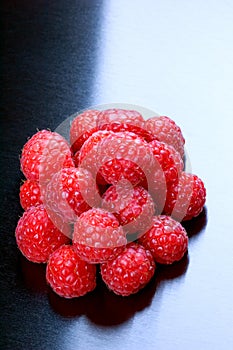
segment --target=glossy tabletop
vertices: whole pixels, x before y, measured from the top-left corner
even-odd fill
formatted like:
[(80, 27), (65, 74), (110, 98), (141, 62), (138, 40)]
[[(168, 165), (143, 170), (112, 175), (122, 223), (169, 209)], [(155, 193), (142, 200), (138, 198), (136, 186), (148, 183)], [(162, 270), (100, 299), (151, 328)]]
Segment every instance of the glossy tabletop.
[[(107, 1), (82, 0), (18, 1), (4, 1), (3, 8), (1, 135), (1, 242), (1, 290), (0, 294), (1, 310), (0, 314), (1, 328), (0, 345), (3, 350), (74, 350), (117, 349), (171, 350), (175, 349), (226, 350), (233, 348), (233, 277), (232, 173), (233, 103), (233, 2), (227, 0), (187, 1), (183, 0)], [(56, 296), (46, 284), (44, 275), (45, 266), (30, 263), (21, 255), (16, 246), (14, 232), (18, 219), (22, 214), (18, 196), (19, 188), (23, 176), (19, 169), (19, 155), (24, 142), (38, 129), (49, 128), (53, 131), (65, 119), (77, 111), (93, 105), (115, 102), (130, 103), (146, 107), (158, 113), (172, 117), (182, 129), (186, 140), (186, 148), (191, 161), (192, 171), (204, 180), (207, 190), (207, 202), (203, 213), (197, 218), (185, 224), (190, 240), (188, 255), (178, 263), (168, 267), (159, 268), (150, 284), (138, 294), (125, 298), (114, 295), (99, 281), (97, 289), (92, 293), (79, 299), (66, 300)]]

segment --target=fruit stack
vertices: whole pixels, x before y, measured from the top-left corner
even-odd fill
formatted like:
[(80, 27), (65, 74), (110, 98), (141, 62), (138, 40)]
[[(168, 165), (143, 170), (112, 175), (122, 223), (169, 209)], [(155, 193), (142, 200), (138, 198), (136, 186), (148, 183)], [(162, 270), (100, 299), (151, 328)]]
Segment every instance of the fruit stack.
[(36, 263), (47, 263), (46, 274), (47, 282), (58, 295), (67, 298), (79, 297), (96, 288), (96, 271), (100, 271), (103, 280), (109, 289), (118, 295), (127, 296), (137, 292), (149, 282), (154, 274), (157, 264), (171, 264), (182, 259), (188, 248), (188, 236), (181, 222), (199, 215), (205, 203), (206, 191), (201, 179), (184, 171), (184, 138), (180, 129), (173, 120), (166, 116), (155, 117), (145, 120), (139, 112), (132, 110), (108, 109), (106, 110), (88, 110), (76, 116), (70, 125), (70, 143), (57, 133), (46, 130), (39, 131), (27, 141), (23, 148), (20, 162), (22, 171), (26, 178), (20, 189), (20, 202), (25, 211), (16, 228), (16, 241), (21, 252), (29, 260)]

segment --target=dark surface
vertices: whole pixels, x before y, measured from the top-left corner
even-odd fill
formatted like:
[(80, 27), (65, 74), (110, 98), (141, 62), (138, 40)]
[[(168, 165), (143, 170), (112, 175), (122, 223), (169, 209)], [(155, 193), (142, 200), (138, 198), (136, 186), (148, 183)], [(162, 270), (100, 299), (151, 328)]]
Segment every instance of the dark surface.
[[(233, 25), (233, 4), (229, 1), (146, 1), (142, 4), (138, 1), (39, 1), (7, 1), (4, 5), (3, 27), (4, 31), (2, 68), (1, 169), (1, 332), (0, 343), (2, 349), (26, 349), (30, 350), (117, 349), (233, 349), (232, 262), (233, 231), (232, 222), (232, 179), (233, 53), (232, 43)], [(127, 298), (118, 297), (108, 291), (101, 282), (95, 292), (78, 300), (64, 300), (55, 295), (46, 285), (43, 266), (31, 264), (22, 257), (16, 247), (14, 232), (18, 218), (22, 213), (19, 203), (18, 191), (22, 175), (19, 169), (19, 155), (24, 142), (38, 129), (47, 128), (54, 129), (68, 116), (95, 103), (126, 102), (144, 106), (174, 118), (183, 129), (193, 170), (205, 181), (208, 195), (206, 208), (202, 215), (186, 225), (190, 237), (189, 254), (178, 264), (158, 270), (156, 276), (146, 288), (137, 295)]]

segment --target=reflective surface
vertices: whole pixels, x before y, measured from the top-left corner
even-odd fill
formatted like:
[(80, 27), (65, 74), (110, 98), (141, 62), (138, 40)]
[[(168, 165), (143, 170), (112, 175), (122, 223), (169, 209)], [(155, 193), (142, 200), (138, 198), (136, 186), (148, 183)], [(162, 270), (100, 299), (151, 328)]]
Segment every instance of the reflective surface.
[[(2, 173), (1, 188), (1, 324), (2, 334), (0, 341), (3, 349), (63, 350), (84, 349), (169, 349), (231, 349), (233, 345), (232, 331), (233, 319), (232, 293), (233, 289), (232, 272), (233, 268), (232, 197), (233, 57), (232, 39), (233, 29), (233, 3), (227, 0), (201, 1), (145, 1), (142, 6), (141, 1), (53, 1), (47, 2), (42, 0), (37, 2), (21, 1), (4, 2), (4, 19), (3, 62), (1, 150)], [(22, 213), (19, 203), (18, 194), (21, 177), (18, 158), (23, 144), (38, 129), (46, 128), (55, 129), (63, 120), (77, 111), (90, 105), (120, 102), (140, 105), (172, 117), (181, 126), (187, 141), (187, 147), (193, 169), (205, 182), (207, 189), (207, 206), (201, 216), (185, 225), (190, 236), (189, 254), (181, 262), (170, 267), (159, 268), (154, 278), (144, 291), (129, 298), (118, 297), (108, 291), (101, 282), (94, 293), (77, 300), (64, 300), (55, 295), (47, 286), (44, 276), (45, 267), (32, 264), (22, 257), (16, 248), (14, 231), (18, 218)]]

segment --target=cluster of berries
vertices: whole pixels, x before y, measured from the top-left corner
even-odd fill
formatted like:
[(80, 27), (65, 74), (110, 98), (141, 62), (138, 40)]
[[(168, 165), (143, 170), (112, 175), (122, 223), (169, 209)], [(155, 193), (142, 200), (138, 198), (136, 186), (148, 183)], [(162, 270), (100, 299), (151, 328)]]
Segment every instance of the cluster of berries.
[(100, 273), (108, 288), (117, 294), (126, 296), (137, 292), (149, 282), (155, 272), (156, 264), (171, 264), (181, 259), (188, 249), (188, 236), (180, 222), (191, 219), (201, 212), (205, 203), (206, 191), (202, 180), (195, 175), (184, 172), (184, 139), (180, 129), (173, 120), (165, 116), (155, 117), (145, 120), (139, 112), (132, 110), (108, 109), (103, 111), (88, 110), (73, 119), (70, 129), (70, 144), (58, 133), (45, 130), (40, 131), (30, 138), (23, 148), (20, 162), (22, 171), (26, 178), (20, 189), (20, 202), (25, 211), (16, 228), (16, 238), (17, 244), (22, 253), (28, 260), (38, 263), (47, 263), (46, 278), (53, 290), (62, 297), (70, 298), (81, 296), (93, 290), (96, 285), (96, 265), (100, 263)]

